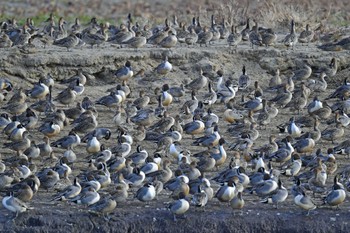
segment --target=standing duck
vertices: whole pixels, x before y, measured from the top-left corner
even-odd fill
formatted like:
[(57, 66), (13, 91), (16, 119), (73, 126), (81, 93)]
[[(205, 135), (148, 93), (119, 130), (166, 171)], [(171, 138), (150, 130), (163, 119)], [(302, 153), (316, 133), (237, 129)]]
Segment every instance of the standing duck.
[(293, 19), (291, 22), (291, 26), (290, 33), (284, 38), (283, 42), (285, 46), (290, 47), (294, 50), (295, 44), (297, 43), (298, 39), (298, 38), (295, 31), (295, 23)]

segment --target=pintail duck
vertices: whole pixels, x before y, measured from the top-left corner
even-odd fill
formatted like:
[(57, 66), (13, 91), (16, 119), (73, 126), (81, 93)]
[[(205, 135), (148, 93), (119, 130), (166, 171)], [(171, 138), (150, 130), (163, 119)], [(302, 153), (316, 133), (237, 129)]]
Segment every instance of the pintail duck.
[(329, 128), (324, 130), (321, 134), (321, 138), (328, 141), (332, 141), (333, 145), (334, 144), (334, 140), (336, 140), (340, 138), (344, 135), (344, 129), (341, 123), (341, 122), (338, 121), (336, 124), (336, 128)]
[(100, 46), (99, 45), (108, 40), (108, 38), (107, 27), (103, 24), (102, 23), (100, 27), (101, 29), (101, 34), (99, 33), (93, 33), (92, 31), (93, 29), (88, 30), (90, 31), (84, 31), (86, 32), (82, 33), (82, 40), (87, 44), (91, 45), (91, 47), (92, 49), (94, 45)]
[(146, 175), (152, 172), (158, 171), (160, 166), (161, 161), (162, 159), (160, 154), (159, 153), (155, 153), (153, 157), (154, 158), (152, 158), (148, 156), (146, 159), (146, 164), (145, 164), (140, 168), (145, 174)]
[(301, 168), (302, 164), (302, 162), (299, 154), (295, 153), (292, 155), (292, 159), (290, 164), (285, 167), (282, 167), (282, 169), (284, 169), (281, 173), (287, 176), (297, 176)]
[(17, 152), (21, 153), (23, 152), (30, 147), (31, 143), (30, 139), (27, 137), (29, 137), (29, 133), (28, 131), (24, 131), (23, 133), (23, 137), (21, 141), (17, 141), (8, 143), (4, 143), (4, 148), (8, 148)]
[(283, 41), (284, 45), (288, 47), (292, 47), (293, 51), (296, 43), (297, 43), (298, 39), (298, 38), (295, 31), (295, 23), (293, 19), (291, 22), (291, 25), (290, 34), (289, 34), (285, 37)]
[(338, 182), (338, 179), (337, 174), (334, 178), (334, 183), (332, 188), (333, 190), (327, 194), (327, 195), (324, 200), (324, 203), (329, 205), (332, 206), (337, 206), (338, 209), (340, 204), (341, 204), (345, 201), (346, 197), (346, 193), (343, 186)]
[(148, 183), (147, 182), (144, 186), (137, 190), (135, 197), (139, 200), (143, 202), (147, 202), (149, 203), (151, 201), (156, 197), (156, 193), (155, 188), (152, 184)]
[(107, 196), (100, 200), (94, 204), (90, 205), (89, 210), (90, 213), (95, 213), (93, 214), (101, 215), (102, 214), (106, 220), (109, 220), (108, 215), (110, 213), (114, 211), (117, 205), (117, 204), (116, 200), (112, 199), (111, 199), (110, 195), (107, 195)]
[(39, 127), (39, 132), (40, 132), (46, 136), (50, 138), (55, 136), (59, 134), (61, 130), (61, 127), (59, 125), (52, 121), (48, 122), (50, 123), (45, 123)]
[(278, 86), (282, 84), (282, 81), (280, 75), (280, 71), (278, 68), (275, 72), (275, 75), (272, 77), (271, 78), (269, 81), (269, 88), (276, 88), (274, 87)]
[(164, 59), (156, 68), (157, 73), (161, 75), (166, 75), (168, 73), (172, 70), (172, 64), (168, 61), (168, 57), (166, 55)]
[(248, 111), (253, 113), (258, 111), (262, 109), (263, 107), (262, 100), (261, 96), (255, 96), (255, 98), (250, 100), (246, 102), (244, 102), (241, 104), (244, 108), (244, 109), (248, 110)]
[[(263, 107), (261, 112), (259, 114), (257, 118), (257, 123), (261, 126), (265, 126), (265, 129), (267, 125), (270, 124), (271, 118), (272, 118), (270, 114), (267, 109), (267, 103), (266, 99), (262, 99), (262, 103)], [(251, 124), (252, 125), (255, 123)], [(254, 138), (253, 140), (255, 140)]]
[[(133, 170), (133, 171), (134, 172), (127, 176), (125, 176), (125, 182), (134, 187), (138, 187), (142, 185), (143, 181), (145, 180), (145, 176), (144, 172), (141, 171), (140, 168), (136, 167)], [(152, 174), (151, 172), (150, 174)]]
[(197, 33), (196, 33), (194, 28), (190, 28), (189, 31), (189, 32), (186, 36), (185, 41), (187, 45), (192, 45), (196, 44), (198, 40), (198, 36)]
[(269, 100), (276, 103), (276, 105), (283, 107), (287, 105), (292, 99), (293, 95), (288, 88), (289, 86), (288, 84), (284, 84), (283, 88), (283, 92), (277, 94), (273, 99)]
[(243, 42), (244, 41), (248, 41), (249, 39), (249, 34), (251, 30), (250, 27), (250, 19), (248, 18), (246, 22), (246, 25), (245, 30), (244, 28), (241, 32)]
[(54, 41), (53, 44), (54, 45), (61, 47), (63, 47), (67, 48), (67, 51), (70, 51), (70, 49), (78, 45), (79, 43), (79, 38), (74, 34), (76, 33), (72, 33), (67, 37), (63, 37), (65, 38), (59, 39)]
[(9, 140), (13, 141), (13, 142), (22, 140), (23, 136), (23, 132), (27, 131), (27, 130), (21, 123), (17, 125), (17, 127), (12, 130), (8, 138)]
[(274, 43), (277, 39), (277, 35), (273, 30), (269, 28), (270, 29), (267, 29), (262, 32), (261, 33), (262, 40), (261, 43), (267, 47), (273, 44), (274, 44)]
[(81, 142), (86, 142), (94, 137), (95, 137), (99, 140), (103, 139), (108, 140), (110, 139), (111, 135), (112, 134), (110, 129), (108, 128), (97, 128), (91, 132), (87, 133), (81, 140)]
[(233, 46), (235, 47), (235, 51), (237, 51), (237, 47), (240, 42), (241, 42), (242, 38), (242, 34), (238, 32), (237, 31), (237, 26), (232, 25), (231, 30), (231, 34), (227, 37), (227, 41), (229, 45), (229, 46)]
[(239, 78), (238, 85), (239, 89), (247, 89), (245, 88), (249, 87), (251, 81), (249, 76), (247, 75), (246, 74), (246, 69), (245, 64), (242, 69), (242, 76), (241, 74)]
[(208, 201), (208, 197), (207, 193), (203, 190), (201, 189), (201, 185), (198, 185), (198, 189), (197, 193), (196, 193), (192, 195), (191, 204), (197, 207), (202, 207), (206, 206), (206, 205)]
[(39, 157), (40, 155), (40, 148), (36, 145), (35, 141), (31, 141), (31, 146), (24, 151), (23, 153), (29, 158), (30, 158), (34, 159)]
[(213, 32), (208, 29), (209, 28), (205, 26), (202, 31), (198, 34), (198, 38), (197, 43), (200, 44), (201, 47), (203, 43), (206, 47), (211, 40), (212, 40), (213, 36)]
[(314, 204), (310, 197), (306, 196), (305, 192), (301, 189), (299, 194), (294, 197), (294, 203), (299, 207), (303, 209), (308, 211), (307, 214), (308, 217), (309, 215), (311, 210), (317, 209), (315, 208), (318, 207)]
[(173, 174), (172, 170), (169, 168), (170, 162), (169, 160), (165, 160), (163, 163), (163, 169), (161, 170), (156, 171), (148, 174), (147, 177), (150, 177), (155, 178), (156, 176), (156, 179), (164, 183), (168, 182), (171, 178)]
[(79, 204), (90, 206), (96, 203), (100, 200), (100, 196), (99, 193), (93, 188), (91, 187), (86, 190), (87, 191), (82, 192), (77, 196), (75, 198), (71, 199), (71, 201), (76, 203)]
[(35, 84), (33, 88), (26, 93), (29, 96), (34, 99), (41, 99), (45, 97), (49, 92), (49, 87), (43, 83), (42, 83), (40, 79), (39, 82), (36, 84)]
[(256, 19), (255, 21), (255, 25), (251, 31), (250, 30), (249, 36), (249, 40), (251, 44), (252, 49), (254, 49), (254, 45), (259, 46), (263, 45), (262, 44), (262, 39), (261, 35), (258, 31), (258, 23)]
[(208, 82), (208, 78), (205, 75), (201, 69), (200, 72), (200, 77), (197, 78), (192, 80), (191, 82), (185, 85), (185, 89), (186, 88), (193, 91), (198, 91), (206, 86)]
[(127, 25), (123, 24), (120, 25), (120, 29), (115, 35), (111, 36), (108, 40), (110, 43), (117, 44), (121, 44), (125, 43), (129, 40), (133, 38), (135, 35), (134, 31), (131, 28), (131, 24), (129, 21)]
[(77, 94), (77, 92), (73, 89), (75, 88), (71, 86), (67, 88), (60, 92), (54, 100), (59, 101), (60, 103), (68, 106), (74, 102), (76, 98)]
[(31, 37), (31, 34), (29, 32), (29, 27), (27, 23), (25, 24), (24, 24), (20, 32), (21, 33), (19, 33), (13, 37), (10, 37), (13, 43), (12, 46), (23, 45), (28, 44), (29, 41)]
[(265, 203), (269, 203), (276, 204), (276, 209), (278, 209), (278, 204), (284, 202), (288, 196), (288, 190), (284, 187), (283, 186), (282, 182), (279, 178), (278, 183), (278, 187), (277, 192), (273, 194), (270, 197), (260, 202)]
[(131, 67), (131, 63), (130, 61), (126, 61), (125, 65), (117, 70), (114, 74), (117, 80), (124, 81), (124, 80), (126, 81), (132, 77), (134, 73), (133, 72)]
[(195, 115), (193, 118), (193, 121), (184, 125), (183, 128), (184, 132), (193, 136), (196, 134), (199, 134), (203, 132), (205, 127), (205, 125), (200, 119), (199, 115)]
[(238, 90), (238, 86), (233, 86), (232, 82), (229, 80), (228, 79), (225, 83), (226, 89), (223, 89), (217, 92), (217, 96), (221, 103), (223, 103), (222, 102), (226, 104), (232, 99), (235, 97), (236, 93)]
[(314, 38), (314, 31), (310, 30), (310, 25), (308, 24), (306, 24), (306, 26), (305, 30), (301, 32), (298, 38), (298, 42), (301, 43), (307, 43), (311, 42)]
[(5, 33), (1, 33), (0, 38), (0, 48), (8, 48), (12, 47), (13, 43), (10, 39), (8, 35)]
[(13, 196), (13, 193), (9, 193), (11, 194), (8, 196), (3, 197), (2, 201), (2, 205), (7, 209), (10, 211), (15, 213), (14, 219), (17, 218), (18, 214), (24, 212), (29, 209), (34, 209), (31, 207), (27, 206), (24, 202), (17, 198)]
[(137, 147), (137, 151), (128, 156), (128, 158), (132, 160), (133, 164), (138, 165), (143, 165), (148, 157), (148, 152), (139, 145)]
[(169, 208), (172, 213), (174, 217), (174, 221), (178, 221), (177, 220), (176, 216), (180, 215), (184, 215), (186, 213), (190, 206), (189, 202), (185, 199), (186, 195), (185, 194), (181, 192), (179, 195), (179, 199), (175, 201), (169, 205)]
[(47, 190), (50, 189), (56, 185), (56, 184), (60, 179), (58, 172), (57, 172), (50, 168), (47, 168), (37, 174), (38, 177), (40, 181), (40, 188), (43, 188)]
[(164, 38), (164, 39), (160, 41), (159, 45), (164, 48), (168, 48), (169, 49), (176, 46), (178, 40), (177, 39), (176, 35), (171, 31), (169, 31), (168, 34), (168, 36)]
[(78, 178), (75, 178), (74, 181), (74, 183), (63, 190), (54, 197), (53, 200), (60, 200), (65, 201), (65, 200), (74, 198), (79, 195), (82, 189), (82, 188), (78, 180)]
[(294, 151), (294, 149), (290, 142), (291, 140), (291, 136), (290, 138), (289, 136), (284, 139), (283, 140), (286, 146), (285, 148), (281, 148), (279, 149), (275, 152), (270, 155), (270, 159), (274, 160), (275, 161), (280, 163), (285, 162), (289, 160), (290, 160), (291, 156)]
[(229, 202), (233, 199), (236, 194), (236, 187), (234, 182), (233, 179), (230, 179), (227, 184), (222, 185), (216, 193), (215, 196), (220, 202)]
[(292, 76), (292, 80), (300, 81), (301, 80), (306, 80), (311, 76), (312, 72), (312, 71), (311, 67), (307, 64), (304, 63), (300, 69), (296, 70), (293, 73), (295, 74)]
[[(230, 205), (232, 209), (237, 210), (241, 210), (241, 215), (242, 213), (242, 208), (244, 207), (245, 203), (245, 202), (242, 197), (242, 192), (238, 192), (236, 196), (230, 201)], [(235, 212), (234, 213), (235, 215)]]
[(118, 144), (112, 148), (111, 149), (112, 154), (115, 154), (116, 156), (125, 157), (129, 154), (131, 150), (131, 146), (130, 144), (126, 142), (122, 142), (122, 139), (119, 135), (118, 140)]
[(336, 75), (338, 68), (338, 61), (337, 59), (333, 57), (331, 60), (330, 64), (328, 66), (324, 67), (321, 67), (318, 71), (317, 69), (317, 73), (325, 72), (326, 75), (331, 78)]
[(80, 84), (85, 85), (87, 80), (86, 76), (84, 74), (82, 69), (80, 68), (76, 70), (76, 74), (69, 78), (62, 80), (61, 83), (66, 84), (74, 83), (74, 85), (77, 81), (78, 79)]
[(99, 105), (103, 105), (111, 109), (111, 107), (118, 106), (122, 101), (122, 96), (118, 94), (115, 92), (111, 92), (110, 94), (102, 97), (95, 102), (95, 104)]
[(150, 100), (150, 97), (147, 95), (146, 94), (144, 90), (140, 90), (139, 95), (139, 97), (134, 100), (132, 105), (136, 107), (138, 111), (139, 110), (144, 108), (149, 104)]
[(273, 194), (278, 189), (278, 185), (276, 181), (272, 179), (270, 175), (266, 173), (263, 176), (263, 180), (261, 183), (257, 184), (252, 188), (251, 193), (256, 193), (258, 196), (263, 197), (269, 196)]
[(221, 35), (220, 36), (220, 31), (218, 29), (218, 25), (216, 24), (215, 23), (214, 15), (212, 15), (211, 18), (211, 29), (210, 29), (213, 35), (210, 41), (209, 40), (209, 44), (210, 42), (214, 43), (212, 42), (217, 41), (219, 40)]
[(15, 197), (24, 202), (26, 202), (30, 201), (33, 197), (34, 191), (33, 191), (35, 183), (33, 180), (29, 180), (27, 181), (23, 181), (12, 186), (10, 189), (14, 194), (14, 198)]
[(319, 80), (317, 80), (309, 79), (309, 81), (307, 85), (312, 91), (318, 92), (322, 92), (326, 91), (327, 87), (327, 81), (326, 83), (325, 78), (328, 76), (324, 73), (326, 72), (322, 72), (319, 77)]
[(79, 136), (76, 132), (72, 131), (70, 131), (68, 135), (63, 137), (64, 138), (59, 139), (56, 141), (51, 143), (51, 146), (56, 147), (60, 147), (66, 149), (72, 149), (76, 146), (80, 144), (81, 140)]

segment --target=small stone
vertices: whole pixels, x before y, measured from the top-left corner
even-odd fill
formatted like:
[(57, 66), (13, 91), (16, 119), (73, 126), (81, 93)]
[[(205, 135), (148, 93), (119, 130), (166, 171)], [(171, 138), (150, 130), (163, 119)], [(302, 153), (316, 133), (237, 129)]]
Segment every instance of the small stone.
[(330, 220), (332, 221), (336, 221), (336, 218), (335, 217), (331, 217)]

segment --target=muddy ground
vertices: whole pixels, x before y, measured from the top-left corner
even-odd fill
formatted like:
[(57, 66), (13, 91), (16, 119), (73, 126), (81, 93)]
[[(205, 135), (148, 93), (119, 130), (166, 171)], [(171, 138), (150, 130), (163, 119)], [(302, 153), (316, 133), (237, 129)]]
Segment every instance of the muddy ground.
[[(261, 47), (253, 51), (247, 43), (239, 45), (237, 53), (233, 53), (223, 42), (207, 47), (191, 47), (179, 46), (170, 50), (151, 47), (143, 48), (138, 51), (126, 48), (119, 49), (108, 44), (104, 45), (97, 49), (91, 49), (86, 47), (68, 52), (63, 48), (51, 46), (43, 50), (39, 43), (34, 51), (24, 52), (17, 48), (1, 49), (0, 58), (0, 77), (6, 77), (14, 83), (16, 88), (29, 89), (34, 81), (49, 73), (57, 80), (53, 92), (54, 97), (65, 87), (57, 81), (70, 77), (78, 68), (82, 68), (88, 79), (85, 92), (75, 100), (80, 102), (85, 95), (95, 100), (106, 94), (107, 89), (116, 85), (111, 72), (124, 64), (129, 59), (135, 72), (145, 69), (145, 75), (133, 78), (129, 83), (132, 90), (131, 100), (137, 97), (140, 89), (152, 90), (167, 83), (172, 86), (187, 82), (199, 75), (198, 71), (199, 67), (208, 73), (209, 78), (216, 82), (215, 72), (222, 68), (225, 77), (238, 80), (242, 66), (246, 65), (248, 74), (253, 81), (257, 80), (264, 90), (275, 68), (280, 68), (282, 74), (287, 76), (301, 62), (307, 61), (314, 69), (328, 64), (332, 57), (336, 57), (340, 64), (337, 75), (330, 80), (327, 92), (319, 94), (322, 100), (335, 89), (348, 74), (350, 58), (348, 51), (336, 52), (325, 52), (317, 49), (315, 43), (308, 46), (298, 45), (294, 51), (288, 50), (279, 45), (269, 48)], [(40, 190), (29, 204), (34, 208), (22, 214), (14, 221), (9, 221), (12, 215), (5, 208), (0, 208), (0, 232), (7, 232), (349, 232), (348, 220), (350, 207), (348, 199), (339, 211), (322, 205), (307, 217), (304, 211), (295, 206), (291, 196), (276, 210), (273, 206), (260, 203), (258, 198), (248, 193), (244, 194), (246, 204), (242, 212), (234, 213), (229, 206), (214, 199), (203, 209), (191, 207), (186, 215), (186, 219), (180, 219), (174, 224), (171, 213), (164, 207), (171, 201), (168, 191), (163, 191), (159, 197), (148, 205), (135, 200), (131, 190), (127, 203), (118, 203), (116, 210), (111, 214), (109, 220), (90, 214), (88, 208), (69, 203), (49, 201), (56, 192), (55, 190)], [(291, 115), (298, 114), (282, 108), (277, 118), (265, 129), (260, 129), (260, 136), (252, 147), (256, 148), (267, 142), (270, 134), (276, 134), (279, 139), (287, 135), (279, 133), (276, 125), (287, 122)], [(115, 113), (102, 106), (97, 106), (99, 127), (111, 127), (113, 134), (111, 139), (103, 142), (108, 148), (116, 144), (116, 129), (111, 120)], [(71, 179), (87, 166), (88, 156), (85, 150), (85, 143), (75, 149), (78, 159), (73, 169)], [(163, 54), (167, 54), (175, 69), (165, 78), (158, 77), (153, 70), (161, 62)], [(236, 141), (225, 131), (229, 124), (221, 120), (219, 124), (220, 135), (228, 141), (226, 147)], [(181, 146), (195, 153), (205, 149), (191, 145), (191, 136), (184, 135)], [(191, 96), (188, 90), (180, 103), (173, 103), (169, 110), (172, 116), (178, 115), (179, 107)], [(337, 155), (338, 171), (348, 165), (348, 160), (342, 155)], [(1, 149), (2, 159), (6, 162), (15, 155), (9, 149)], [(156, 150), (156, 144), (143, 141), (141, 145), (151, 154)], [(53, 166), (57, 161), (45, 160), (47, 162), (36, 161), (38, 170), (48, 166)], [(334, 147), (330, 142), (320, 140), (317, 145), (325, 154), (328, 147)], [(216, 104), (212, 110), (222, 119), (224, 104)], [(281, 177), (288, 190), (292, 183), (292, 178)], [(41, 141), (42, 135), (35, 130), (31, 133), (37, 141)], [(70, 132), (69, 125), (52, 141)], [(200, 100), (207, 91), (206, 87), (197, 94)], [(55, 155), (60, 158), (64, 151), (55, 148)], [(235, 100), (239, 102), (242, 94), (246, 92), (238, 92)], [(228, 166), (229, 158), (219, 170), (220, 172)], [(331, 188), (333, 176), (327, 179), (327, 185)], [(212, 178), (217, 172), (207, 173), (207, 178)], [(267, 100), (273, 97), (274, 93), (266, 93)], [(346, 129), (344, 140), (348, 137), (350, 130)], [(215, 191), (220, 185), (212, 182)], [(136, 151), (136, 144), (132, 145), (132, 152)], [(1, 135), (1, 141), (6, 141), (5, 135)], [(315, 201), (320, 204), (322, 199), (318, 197)], [(321, 130), (329, 126), (322, 124)], [(171, 167), (174, 169), (178, 166), (174, 163)], [(228, 156), (232, 156), (232, 151), (228, 151)], [(101, 194), (108, 191), (101, 189)], [(150, 105), (155, 108), (157, 103)], [(302, 114), (308, 114), (305, 109)], [(309, 101), (315, 96), (311, 95)]]

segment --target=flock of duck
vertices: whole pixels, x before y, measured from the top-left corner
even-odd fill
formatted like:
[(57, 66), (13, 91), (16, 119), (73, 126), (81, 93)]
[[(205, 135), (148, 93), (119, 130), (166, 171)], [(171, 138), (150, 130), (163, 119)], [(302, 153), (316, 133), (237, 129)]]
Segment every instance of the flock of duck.
[[(175, 219), (192, 208), (203, 208), (216, 200), (229, 204), (234, 211), (244, 209), (246, 197), (258, 197), (262, 203), (273, 203), (277, 208), (291, 196), (295, 205), (309, 212), (323, 205), (339, 207), (346, 199), (350, 169), (346, 163), (341, 171), (337, 164), (338, 154), (350, 155), (350, 139), (343, 141), (350, 119), (347, 115), (349, 111), (350, 85), (346, 81), (333, 90), (328, 87), (327, 80), (335, 76), (338, 70), (338, 58), (331, 58), (329, 64), (313, 69), (305, 62), (283, 81), (278, 69), (263, 89), (255, 77), (251, 77), (243, 65), (241, 75), (236, 78), (226, 77), (221, 69), (217, 71), (215, 78), (210, 78), (200, 70), (188, 84), (170, 85), (165, 78), (159, 78), (160, 85), (153, 91), (137, 82), (131, 61), (126, 61), (124, 65), (114, 72), (116, 86), (107, 90), (109, 94), (92, 98), (85, 90), (87, 79), (82, 69), (77, 70), (77, 74), (58, 83), (50, 75), (41, 79), (30, 88), (5, 78), (0, 79), (1, 99), (2, 103), (0, 121), (4, 143), (3, 158), (0, 163), (0, 187), (3, 207), (17, 215), (32, 208), (33, 198), (39, 192), (55, 192), (47, 202), (75, 203), (86, 207), (89, 212), (105, 216), (113, 212), (118, 205), (127, 202), (156, 202), (159, 196), (167, 196), (168, 207)], [(277, 38), (272, 29), (259, 29), (258, 24), (251, 30), (248, 21), (246, 28), (240, 32), (233, 25), (231, 35), (224, 22), (218, 26), (212, 16), (211, 27), (201, 26), (198, 18), (193, 18), (193, 23), (189, 27), (184, 23), (178, 26), (174, 23), (149, 30), (147, 26), (132, 25), (130, 20), (118, 28), (111, 25), (99, 24), (93, 18), (87, 28), (82, 28), (77, 20), (68, 36), (62, 17), (56, 27), (53, 15), (43, 29), (35, 28), (30, 18), (20, 30), (14, 21), (1, 23), (1, 47), (20, 45), (27, 43), (34, 37), (40, 39), (45, 45), (52, 44), (70, 49), (84, 43), (93, 46), (107, 41), (139, 48), (148, 43), (171, 49), (179, 41), (191, 45), (197, 43), (206, 45), (217, 40), (224, 39), (234, 46), (243, 41), (249, 41), (253, 45), (271, 45)], [(295, 47), (295, 43), (312, 43), (314, 35), (309, 26), (297, 37), (292, 20), (291, 30), (284, 40), (286, 46)], [(173, 66), (165, 56), (163, 61), (153, 70), (155, 76), (161, 77), (170, 76)], [(284, 115), (290, 120), (276, 126), (277, 120)], [(98, 122), (103, 116), (106, 121), (104, 128)], [(319, 98), (327, 92), (332, 93), (324, 99)], [(334, 184), (326, 184), (331, 175)], [(294, 182), (287, 189), (284, 184)], [(226, 138), (220, 133), (225, 130)], [(322, 151), (325, 146), (329, 147), (327, 151)], [(139, 97), (134, 95), (139, 89)]]
[[(231, 46), (235, 47), (243, 41), (249, 41), (252, 48), (255, 46), (267, 46), (275, 45), (278, 37), (274, 29), (262, 27), (258, 27), (258, 21), (254, 20), (255, 25), (251, 28), (250, 23), (250, 19), (247, 20), (245, 28), (239, 31), (239, 25), (231, 25), (222, 18), (222, 23), (216, 23), (214, 15), (211, 16), (211, 22), (209, 27), (200, 22), (199, 17), (193, 17), (192, 23), (188, 25), (185, 21), (179, 23), (175, 15), (171, 24), (166, 18), (165, 25), (158, 25), (152, 28), (147, 24), (142, 26), (137, 22), (133, 25), (133, 19), (129, 13), (127, 23), (123, 23), (119, 26), (113, 25), (108, 22), (104, 23), (98, 23), (96, 18), (92, 18), (88, 26), (83, 27), (77, 17), (75, 23), (68, 29), (66, 29), (66, 22), (63, 17), (59, 18), (57, 26), (56, 25), (55, 18), (52, 13), (49, 18), (45, 21), (45, 25), (41, 28), (35, 27), (33, 19), (28, 18), (22, 27), (17, 26), (17, 21), (13, 19), (1, 22), (0, 29), (0, 48), (6, 48), (15, 46), (36, 47), (33, 43), (35, 39), (39, 40), (44, 47), (51, 45), (67, 48), (68, 51), (72, 48), (89, 45), (92, 49), (94, 45), (98, 46), (106, 42), (117, 45), (129, 47), (137, 49), (144, 47), (146, 44), (158, 46), (169, 49), (177, 46), (178, 42), (190, 46), (197, 44), (201, 46), (215, 43), (221, 40), (225, 41)], [(350, 49), (350, 41), (349, 37), (341, 39), (339, 33), (325, 33), (321, 36), (322, 27), (317, 28), (317, 33), (310, 28), (308, 23), (305, 28), (300, 34), (296, 34), (295, 23), (292, 19), (289, 33), (280, 41), (286, 46), (294, 49), (295, 43), (307, 43), (314, 42), (318, 40), (325, 44), (319, 46), (320, 49), (337, 51)]]

